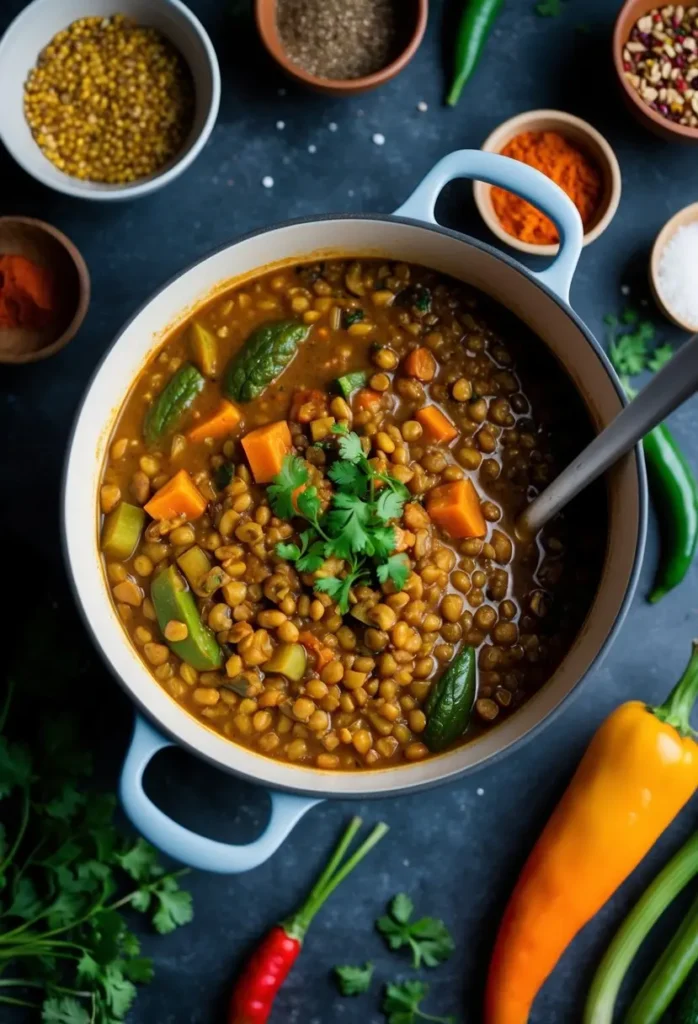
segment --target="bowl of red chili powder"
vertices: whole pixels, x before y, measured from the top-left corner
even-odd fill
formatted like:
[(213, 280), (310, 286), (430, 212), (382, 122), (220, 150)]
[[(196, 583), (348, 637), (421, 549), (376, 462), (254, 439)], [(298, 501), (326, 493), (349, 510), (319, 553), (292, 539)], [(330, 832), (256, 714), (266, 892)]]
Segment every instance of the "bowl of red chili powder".
[[(595, 240), (609, 225), (618, 207), (621, 193), (621, 173), (615, 153), (602, 135), (586, 121), (564, 112), (552, 110), (539, 110), (521, 114), (503, 123), (484, 142), (482, 149), (521, 161), (539, 170), (561, 187), (576, 205), (583, 223), (585, 246)], [(540, 255), (554, 255), (559, 249), (559, 238), (556, 226), (536, 208), (511, 192), (477, 181), (474, 185), (474, 197), (480, 213), (490, 230), (502, 241), (519, 251)]]
[(0, 362), (17, 364), (37, 361), (56, 353), (74, 337), (83, 321), (89, 304), (90, 280), (87, 266), (75, 245), (61, 232), (49, 224), (29, 217), (0, 217)]

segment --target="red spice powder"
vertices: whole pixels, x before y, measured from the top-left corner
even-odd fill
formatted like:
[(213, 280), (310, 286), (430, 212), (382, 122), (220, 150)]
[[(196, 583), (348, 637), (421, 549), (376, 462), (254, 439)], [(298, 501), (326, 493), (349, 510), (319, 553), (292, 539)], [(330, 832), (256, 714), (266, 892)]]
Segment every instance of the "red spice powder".
[(49, 270), (36, 264), (24, 256), (4, 253), (0, 258), (0, 328), (20, 328), (39, 329), (47, 326), (51, 321), (55, 308), (55, 292), (53, 276)]

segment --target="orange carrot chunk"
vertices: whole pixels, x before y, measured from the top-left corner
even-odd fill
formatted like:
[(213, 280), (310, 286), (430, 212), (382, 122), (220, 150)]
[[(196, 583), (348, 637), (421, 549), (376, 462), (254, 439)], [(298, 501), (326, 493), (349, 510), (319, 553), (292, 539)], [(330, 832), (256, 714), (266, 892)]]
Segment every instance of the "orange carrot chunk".
[(404, 369), (406, 374), (419, 380), (425, 382), (433, 380), (436, 373), (436, 361), (431, 351), (425, 347), (420, 347), (411, 351), (404, 361)]
[(242, 414), (237, 406), (231, 402), (224, 399), (212, 417), (196, 425), (187, 435), (188, 439), (195, 443), (200, 442), (209, 437), (214, 438), (224, 437), (232, 433), (242, 419)]
[(434, 523), (454, 538), (475, 538), (485, 536), (487, 531), (486, 523), (481, 510), (479, 497), (471, 480), (467, 478), (432, 488), (427, 494), (426, 503), (427, 512)]
[(170, 519), (184, 514), (188, 520), (198, 519), (204, 512), (208, 502), (195, 485), (187, 470), (182, 469), (157, 491), (145, 506), (145, 511), (155, 520)]
[(381, 404), (381, 394), (370, 389), (361, 389), (357, 393), (353, 403), (356, 411), (374, 410)]
[(292, 451), (292, 440), (288, 423), (284, 420), (269, 424), (252, 431), (242, 438), (242, 444), (256, 483), (269, 483), (281, 470), (284, 457)]
[(334, 659), (335, 655), (332, 649), (324, 645), (319, 638), (309, 631), (305, 631), (299, 635), (299, 642), (311, 653), (315, 655), (316, 661), (315, 668), (319, 672), (331, 661)]
[(438, 441), (449, 442), (458, 436), (458, 430), (450, 420), (435, 406), (426, 406), (416, 411), (415, 417), (421, 424), (428, 436), (433, 440)]
[(291, 407), (290, 418), (293, 422), (307, 423), (313, 420), (327, 416), (328, 410), (327, 395), (322, 391), (315, 389), (295, 389)]

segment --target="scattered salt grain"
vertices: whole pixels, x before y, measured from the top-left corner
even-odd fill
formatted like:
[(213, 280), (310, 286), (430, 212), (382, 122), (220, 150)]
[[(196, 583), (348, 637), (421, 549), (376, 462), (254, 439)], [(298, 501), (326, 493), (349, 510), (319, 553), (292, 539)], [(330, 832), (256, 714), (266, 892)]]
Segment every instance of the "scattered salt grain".
[(262, 184), (264, 187), (269, 189), (273, 187), (274, 183), (274, 179), (270, 176), (266, 175), (262, 180)]
[(331, 122), (328, 124), (328, 128), (330, 132), (335, 132), (338, 130), (338, 126), (336, 122)]
[(662, 300), (672, 314), (688, 326), (698, 329), (698, 221), (693, 221), (678, 228), (665, 245), (660, 255), (657, 277), (658, 289)]
[(625, 297), (626, 296), (630, 294), (630, 287), (627, 285), (621, 285), (621, 295), (622, 293)]
[(280, 131), (284, 129), (285, 127), (285, 122), (282, 120), (278, 120), (276, 123), (276, 129)]
[(375, 145), (380, 146), (384, 145), (385, 141), (385, 136), (381, 133), (373, 133), (372, 140)]
[(428, 104), (424, 101), (419, 101), (417, 104), (417, 110), (422, 113), (427, 111), (428, 109)]
[(312, 154), (316, 153), (317, 152), (317, 148), (314, 144), (310, 144), (308, 147), (308, 152)]
[(484, 790), (483, 788), (479, 787), (478, 789), (477, 787), (476, 794), (479, 796), (483, 796), (485, 791)]

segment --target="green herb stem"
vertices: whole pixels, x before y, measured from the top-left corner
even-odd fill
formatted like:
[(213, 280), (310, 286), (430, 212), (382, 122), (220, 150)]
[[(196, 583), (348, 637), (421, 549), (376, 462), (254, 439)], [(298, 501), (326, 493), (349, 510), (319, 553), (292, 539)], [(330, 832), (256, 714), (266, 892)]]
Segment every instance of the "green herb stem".
[(4, 859), (0, 864), (0, 877), (8, 865), (11, 864), (20, 846), (25, 834), (28, 825), (31, 805), (30, 792), (25, 788), (22, 794), (22, 805), (20, 815), (20, 820), (17, 834)]
[(0, 995), (0, 1003), (11, 1006), (38, 1010), (41, 1008), (39, 1004), (24, 1000), (12, 997)]
[(684, 920), (645, 981), (630, 1007), (623, 1024), (657, 1024), (661, 1020), (698, 959), (698, 899), (696, 899)]

